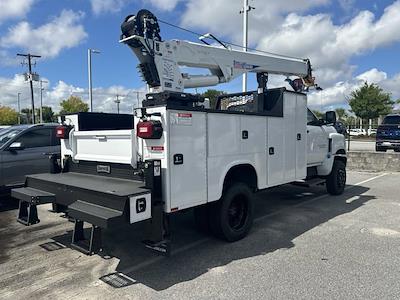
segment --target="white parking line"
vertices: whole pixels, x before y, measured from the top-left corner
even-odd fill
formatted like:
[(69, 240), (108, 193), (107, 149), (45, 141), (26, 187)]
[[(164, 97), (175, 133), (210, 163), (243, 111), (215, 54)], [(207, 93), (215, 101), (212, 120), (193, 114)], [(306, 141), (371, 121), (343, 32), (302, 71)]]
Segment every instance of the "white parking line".
[[(286, 207), (271, 213), (254, 219), (254, 224), (272, 216), (274, 216), (294, 207), (300, 207), (300, 206), (314, 202), (330, 196), (329, 194), (324, 194), (306, 201), (301, 202), (297, 204)], [(164, 256), (158, 256), (133, 266), (120, 271), (122, 273), (127, 274), (151, 265), (164, 259)], [(198, 246), (206, 242), (211, 240), (211, 237), (208, 237), (201, 239), (177, 249), (172, 251), (171, 256), (174, 256)], [(345, 188), (346, 191), (350, 190), (365, 183), (372, 181), (387, 175), (387, 173), (384, 173), (373, 177), (354, 184)]]
[(371, 181), (387, 175), (389, 173), (385, 173), (378, 175), (374, 177), (370, 178), (355, 184), (355, 186), (357, 186)]

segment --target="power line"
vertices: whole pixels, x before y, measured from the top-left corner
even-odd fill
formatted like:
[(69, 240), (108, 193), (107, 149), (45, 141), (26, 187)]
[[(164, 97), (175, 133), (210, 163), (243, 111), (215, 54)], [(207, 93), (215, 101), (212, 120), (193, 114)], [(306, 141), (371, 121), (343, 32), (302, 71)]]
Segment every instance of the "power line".
[[(159, 22), (167, 25), (181, 30), (190, 33), (199, 37), (203, 36), (203, 34), (202, 34), (174, 24), (163, 20), (158, 19)], [(295, 60), (302, 59), (302, 58), (291, 56), (279, 54), (262, 50), (255, 48), (253, 48), (247, 47), (248, 50), (252, 50), (253, 51), (267, 54), (272, 55), (279, 57), (293, 59), (297, 59)], [(244, 48), (242, 47), (244, 46), (230, 42), (224, 41), (225, 40), (220, 40), (222, 43), (240, 48)]]

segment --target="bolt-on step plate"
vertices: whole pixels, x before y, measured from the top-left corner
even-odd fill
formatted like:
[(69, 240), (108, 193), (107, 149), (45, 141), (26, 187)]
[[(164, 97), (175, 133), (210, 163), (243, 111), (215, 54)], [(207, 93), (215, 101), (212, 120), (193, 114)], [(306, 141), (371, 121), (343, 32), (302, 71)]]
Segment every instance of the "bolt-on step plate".
[(55, 201), (55, 195), (51, 193), (37, 189), (29, 187), (24, 187), (20, 188), (12, 189), (11, 194), (11, 196), (22, 201), (27, 202), (31, 204), (37, 205), (42, 204), (51, 203)]

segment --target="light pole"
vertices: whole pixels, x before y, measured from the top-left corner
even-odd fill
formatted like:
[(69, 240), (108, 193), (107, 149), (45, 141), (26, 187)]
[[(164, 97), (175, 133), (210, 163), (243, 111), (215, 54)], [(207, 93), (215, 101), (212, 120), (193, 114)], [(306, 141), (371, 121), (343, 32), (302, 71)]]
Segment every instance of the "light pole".
[(21, 118), (20, 103), (20, 97), (21, 93), (19, 93), (17, 94), (18, 100), (18, 104), (17, 102), (18, 106), (18, 124), (21, 124)]
[(43, 123), (43, 92), (44, 88), (42, 86), (43, 83), (48, 83), (48, 81), (40, 80), (40, 123)]
[(117, 112), (119, 115), (120, 111), (120, 102), (122, 101), (119, 100), (119, 96), (117, 93), (116, 98), (117, 99), (113, 101), (117, 104)]
[[(248, 44), (248, 12), (255, 8), (250, 6), (249, 5), (249, 0), (243, 0), (243, 7), (240, 13), (243, 14), (243, 51), (247, 52)], [(247, 91), (247, 74), (246, 71), (243, 75), (242, 82), (242, 91), (245, 92)]]
[(92, 90), (92, 72), (91, 55), (92, 53), (99, 54), (100, 54), (100, 51), (94, 49), (90, 49), (90, 47), (87, 51), (88, 59), (88, 72), (89, 90), (89, 96), (90, 108), (90, 112), (93, 112), (93, 107)]

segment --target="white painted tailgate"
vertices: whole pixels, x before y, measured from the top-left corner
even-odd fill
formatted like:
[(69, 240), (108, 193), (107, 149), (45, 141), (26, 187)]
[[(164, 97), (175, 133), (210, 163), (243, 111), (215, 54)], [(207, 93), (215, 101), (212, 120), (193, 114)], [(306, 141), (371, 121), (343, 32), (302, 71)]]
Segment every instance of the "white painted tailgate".
[(126, 164), (135, 165), (136, 163), (136, 138), (134, 130), (108, 130), (104, 131), (78, 131), (73, 133), (73, 158), (76, 160), (80, 160), (95, 161)]

